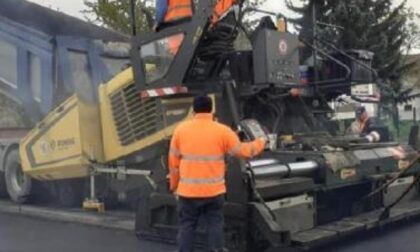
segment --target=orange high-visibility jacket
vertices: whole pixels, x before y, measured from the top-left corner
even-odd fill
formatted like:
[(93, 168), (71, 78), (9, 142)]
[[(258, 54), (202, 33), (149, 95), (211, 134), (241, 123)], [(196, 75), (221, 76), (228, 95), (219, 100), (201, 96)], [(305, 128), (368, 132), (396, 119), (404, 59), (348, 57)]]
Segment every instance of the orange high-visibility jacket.
[(168, 0), (168, 5), (166, 14), (164, 18), (165, 23), (166, 22), (172, 22), (181, 19), (191, 17), (193, 12), (192, 9), (192, 1), (190, 0)]
[(212, 23), (214, 24), (219, 21), (219, 20), (223, 14), (229, 10), (232, 6), (238, 2), (238, 0), (218, 0), (214, 9), (213, 15), (212, 18)]
[(260, 139), (247, 143), (241, 143), (237, 135), (229, 127), (214, 121), (212, 113), (197, 113), (193, 119), (182, 123), (175, 129), (171, 142), (169, 156), (169, 167), (170, 189), (177, 192), (178, 195), (191, 198), (205, 198), (217, 196), (226, 193), (225, 178), (225, 165), (224, 158), (225, 154), (229, 154), (244, 158), (251, 158), (263, 151), (265, 144), (265, 140)]
[[(191, 17), (193, 13), (192, 8), (192, 0), (168, 0), (168, 6), (166, 14), (164, 18), (164, 22), (172, 22), (181, 19)], [(219, 21), (220, 17), (227, 11), (235, 4), (236, 4), (238, 0), (218, 0), (214, 9), (212, 20), (213, 24)]]

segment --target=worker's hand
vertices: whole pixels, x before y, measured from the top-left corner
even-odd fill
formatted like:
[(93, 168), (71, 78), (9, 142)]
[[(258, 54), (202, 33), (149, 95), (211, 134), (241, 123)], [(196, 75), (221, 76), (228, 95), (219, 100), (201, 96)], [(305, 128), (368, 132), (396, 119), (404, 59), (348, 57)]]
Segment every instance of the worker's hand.
[(259, 139), (258, 137), (259, 141), (261, 141), (265, 147), (264, 149), (267, 149), (269, 146), (269, 142), (267, 138), (263, 137), (259, 137)]
[(173, 192), (173, 194), (174, 196), (177, 201), (179, 200), (179, 196), (176, 191), (175, 189)]
[(264, 142), (266, 144), (268, 141), (269, 140), (265, 137), (259, 137), (260, 141)]
[(166, 176), (166, 189), (169, 191), (171, 191), (170, 184), (170, 176), (168, 173)]

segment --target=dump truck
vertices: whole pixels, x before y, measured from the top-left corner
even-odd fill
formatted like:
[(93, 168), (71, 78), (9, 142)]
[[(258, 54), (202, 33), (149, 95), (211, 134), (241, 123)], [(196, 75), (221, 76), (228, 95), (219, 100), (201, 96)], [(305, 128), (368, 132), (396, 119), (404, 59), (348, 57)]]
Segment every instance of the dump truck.
[[(129, 63), (129, 38), (119, 33), (111, 31), (32, 3), (24, 1), (7, 1), (0, 2), (0, 91), (1, 99), (0, 117), (0, 196), (9, 196), (16, 202), (23, 202), (30, 199), (29, 194), (36, 183), (31, 183), (31, 179), (22, 173), (20, 168), (19, 147), (20, 140), (33, 128), (39, 127), (39, 123), (47, 114), (56, 109), (60, 104), (74, 93), (75, 89), (92, 88), (96, 89), (100, 83), (105, 82), (118, 73)], [(57, 183), (51, 183), (41, 187), (46, 190), (41, 194), (53, 194), (63, 200), (68, 201), (75, 185), (81, 183), (74, 181), (61, 181)]]
[[(130, 45), (130, 66), (99, 86), (88, 85), (82, 78), (75, 85), (74, 94), (58, 105), (20, 140), (15, 166), (21, 168), (26, 179), (33, 181), (65, 181), (83, 178), (88, 199), (83, 203), (86, 208), (101, 207), (100, 195), (109, 190), (119, 199), (134, 202), (136, 214), (136, 235), (140, 238), (171, 242), (175, 241), (177, 229), (177, 199), (168, 188), (167, 173), (167, 158), (171, 136), (178, 123), (193, 116), (191, 104), (194, 96), (205, 93), (213, 99), (215, 116), (217, 120), (235, 129), (244, 141), (263, 136), (270, 140), (265, 151), (259, 156), (247, 161), (227, 156), (226, 180), (227, 186), (226, 202), (224, 206), (226, 242), (231, 251), (279, 250), (292, 247), (308, 249), (363, 231), (419, 215), (420, 205), (415, 187), (419, 180), (419, 170), (416, 126), (412, 131), (412, 136), (407, 144), (393, 142), (384, 126), (375, 123), (370, 130), (378, 137), (346, 136), (338, 132), (329, 102), (344, 94), (348, 94), (353, 85), (376, 82), (376, 72), (370, 67), (371, 53), (361, 50), (346, 52), (321, 41), (314, 44), (283, 29), (284, 25), (278, 25), (266, 18), (251, 32), (246, 30), (251, 49), (235, 50), (234, 43), (241, 29), (245, 9), (242, 2), (235, 5), (216, 23), (211, 22), (215, 1), (201, 0), (194, 3), (194, 14), (190, 20), (168, 26), (157, 33), (134, 35)], [(315, 58), (323, 57), (322, 64), (314, 64), (309, 71), (304, 73), (306, 80), (302, 81), (302, 61), (299, 52), (308, 48), (314, 52)], [(204, 229), (199, 225), (196, 242), (198, 246), (205, 246)], [(32, 192), (24, 192), (27, 200)]]

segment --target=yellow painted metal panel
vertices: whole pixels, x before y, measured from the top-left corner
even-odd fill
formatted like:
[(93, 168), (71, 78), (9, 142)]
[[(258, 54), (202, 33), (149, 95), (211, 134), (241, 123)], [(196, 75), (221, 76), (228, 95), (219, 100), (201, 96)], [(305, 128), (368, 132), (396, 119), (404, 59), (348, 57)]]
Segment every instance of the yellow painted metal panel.
[[(181, 120), (177, 123), (170, 125), (164, 127), (160, 130), (131, 144), (123, 146), (120, 142), (112, 113), (112, 108), (109, 96), (113, 93), (118, 91), (132, 84), (132, 72), (131, 71), (124, 71), (113, 79), (108, 84), (100, 86), (99, 95), (101, 110), (101, 114), (103, 138), (105, 161), (108, 162), (133, 153), (139, 151), (164, 139), (168, 139), (172, 134), (177, 125)], [(168, 107), (182, 103), (192, 104), (192, 97), (188, 98), (166, 98), (161, 100), (162, 104), (167, 105)], [(189, 109), (187, 115), (184, 119), (192, 117), (192, 109)]]
[(79, 111), (77, 97), (73, 96), (60, 105), (57, 109), (53, 111), (21, 141), (20, 148), (20, 154), (23, 171), (30, 176), (42, 174), (44, 178), (53, 179), (69, 178), (86, 176), (87, 160), (85, 159), (81, 144), (79, 126), (80, 128)]
[[(20, 147), (20, 152), (24, 173), (39, 179), (46, 180), (81, 177), (88, 175), (89, 160), (94, 159), (99, 162), (104, 163), (114, 161), (120, 158), (134, 153), (165, 139), (169, 139), (178, 123), (193, 116), (191, 107), (192, 97), (176, 98), (158, 98), (161, 105), (159, 109), (163, 109), (160, 114), (164, 116), (163, 123), (157, 131), (126, 145), (122, 145), (116, 128), (110, 97), (114, 92), (119, 92), (133, 83), (132, 69), (128, 68), (119, 74), (106, 84), (99, 87), (99, 107), (92, 104), (83, 103), (73, 96), (67, 100), (49, 115), (22, 140)], [(89, 117), (90, 114), (96, 114), (99, 108), (99, 117)], [(178, 118), (168, 123), (165, 119), (172, 117)], [(100, 119), (100, 123), (92, 122), (93, 118)]]

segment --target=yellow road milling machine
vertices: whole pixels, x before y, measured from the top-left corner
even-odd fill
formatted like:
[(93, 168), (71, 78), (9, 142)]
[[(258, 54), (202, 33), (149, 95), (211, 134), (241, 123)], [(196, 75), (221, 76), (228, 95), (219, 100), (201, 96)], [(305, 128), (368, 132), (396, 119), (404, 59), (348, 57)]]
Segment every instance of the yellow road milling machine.
[[(264, 136), (271, 140), (263, 154), (247, 162), (227, 156), (227, 191), (224, 209), (226, 219), (225, 232), (229, 248), (233, 251), (251, 251), (287, 248), (312, 248), (363, 231), (419, 215), (420, 205), (417, 189), (420, 167), (418, 160), (418, 127), (414, 126), (408, 145), (394, 142), (387, 128), (378, 122), (369, 125), (375, 136), (345, 136), (338, 129), (328, 102), (343, 94), (349, 94), (351, 86), (376, 82), (376, 73), (370, 66), (373, 54), (360, 50), (346, 52), (318, 39), (316, 48), (306, 40), (277, 27), (269, 18), (263, 18), (255, 30), (247, 33), (250, 45), (249, 50), (236, 50), (234, 44), (238, 34), (243, 29), (242, 18), (247, 11), (240, 2), (236, 4), (216, 23), (211, 22), (215, 1), (210, 0), (194, 1), (194, 14), (190, 20), (168, 26), (156, 33), (133, 36), (130, 53), (131, 64), (111, 79), (98, 86), (88, 84), (89, 76), (76, 78), (74, 94), (57, 106), (20, 141), (19, 156), (25, 179), (33, 181), (76, 181), (73, 189), (80, 186), (90, 200), (85, 202), (85, 207), (100, 207), (97, 199), (106, 201), (112, 198), (132, 202), (136, 211), (136, 233), (138, 237), (170, 242), (175, 240), (177, 228), (176, 199), (168, 189), (167, 178), (167, 158), (169, 141), (176, 125), (192, 116), (191, 99), (198, 94), (208, 93), (215, 102), (215, 118), (237, 130), (244, 140)], [(299, 53), (304, 47), (315, 51), (315, 56), (323, 60), (316, 66), (306, 66), (310, 71), (304, 73)], [(202, 234), (206, 231), (198, 228), (197, 246), (205, 244)], [(26, 191), (23, 197), (29, 200), (32, 192)]]

